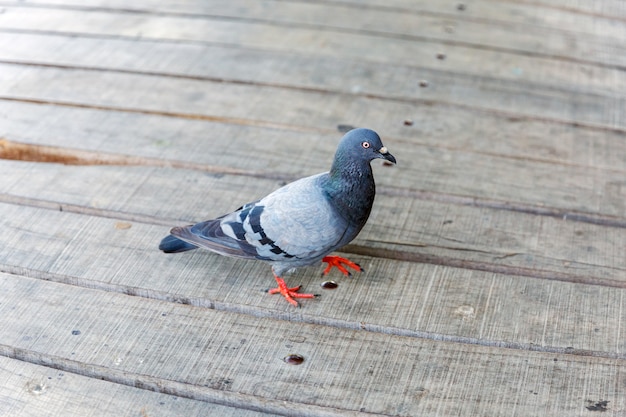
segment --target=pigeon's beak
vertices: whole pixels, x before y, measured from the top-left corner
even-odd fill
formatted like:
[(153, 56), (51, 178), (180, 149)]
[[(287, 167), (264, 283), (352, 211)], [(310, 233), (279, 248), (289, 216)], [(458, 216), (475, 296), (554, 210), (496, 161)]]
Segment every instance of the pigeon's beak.
[(384, 159), (394, 164), (396, 164), (396, 160), (394, 156), (388, 152), (387, 148), (383, 146), (378, 151), (379, 155), (380, 153), (380, 158)]

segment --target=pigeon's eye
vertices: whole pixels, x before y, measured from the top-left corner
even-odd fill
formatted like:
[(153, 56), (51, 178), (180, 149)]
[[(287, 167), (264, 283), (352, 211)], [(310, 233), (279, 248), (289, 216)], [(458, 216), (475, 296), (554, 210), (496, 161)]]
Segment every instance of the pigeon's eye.
[(370, 147), (370, 143), (366, 141), (362, 143), (362, 147), (366, 149)]

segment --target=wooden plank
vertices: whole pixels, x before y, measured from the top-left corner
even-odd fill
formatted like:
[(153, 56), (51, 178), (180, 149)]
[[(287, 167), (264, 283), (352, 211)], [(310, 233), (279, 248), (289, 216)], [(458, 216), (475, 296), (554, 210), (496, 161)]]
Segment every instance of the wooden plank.
[(368, 271), (351, 279), (341, 278), (335, 273), (329, 277), (339, 282), (339, 289), (325, 292), (318, 285), (327, 278), (320, 278), (318, 267), (304, 268), (286, 278), (289, 283), (303, 284), (305, 291), (322, 292), (321, 299), (308, 301), (297, 313), (284, 300), (262, 293), (273, 284), (271, 274), (265, 263), (232, 259), (202, 251), (175, 256), (162, 254), (156, 247), (167, 227), (12, 205), (0, 204), (3, 231), (0, 243), (6, 249), (0, 253), (1, 270), (74, 285), (237, 312), (356, 329), (364, 327), (383, 333), (416, 335), (429, 338), (557, 351), (575, 349), (605, 356), (622, 355), (620, 322), (624, 319), (624, 289), (595, 285), (579, 284), (419, 263), (358, 256), (351, 256)]
[(80, 416), (87, 417), (104, 416), (127, 417), (170, 417), (174, 415), (208, 415), (258, 417), (268, 417), (274, 415), (237, 408), (233, 408), (185, 398), (162, 394), (132, 386), (113, 383), (80, 375), (46, 366), (37, 365), (0, 356), (0, 374), (4, 383), (0, 385), (0, 415), (15, 417), (48, 416)]
[[(404, 10), (377, 8), (335, 6), (331, 3), (275, 2), (225, 2), (213, 3), (208, 15), (195, 15), (193, 19), (187, 19), (179, 14), (160, 14), (130, 13), (128, 9), (103, 11), (96, 9), (89, 11), (88, 24), (81, 19), (73, 19), (66, 16), (84, 11), (83, 5), (75, 10), (48, 8), (7, 8), (6, 28), (19, 29), (37, 27), (41, 30), (61, 30), (67, 32), (149, 37), (165, 37), (189, 40), (211, 40), (217, 35), (220, 42), (232, 41), (233, 35), (224, 37), (221, 32), (226, 29), (237, 33), (236, 38), (254, 41), (254, 35), (263, 32), (265, 38), (269, 41), (268, 35), (273, 29), (287, 26), (292, 36), (311, 44), (305, 35), (311, 27), (319, 32), (321, 39), (315, 42), (316, 46), (325, 44), (334, 33), (349, 38), (365, 35), (373, 39), (386, 37), (407, 43), (414, 40), (426, 40), (431, 42), (473, 45), (481, 49), (495, 49), (513, 54), (520, 53), (564, 59), (572, 58), (583, 61), (624, 66), (624, 60), (612, 53), (622, 49), (623, 32), (618, 25), (609, 25), (610, 33), (618, 32), (616, 37), (602, 36), (604, 32), (594, 31), (572, 41), (573, 33), (554, 29), (548, 25), (530, 25), (520, 22), (477, 19), (468, 19), (451, 5), (447, 14), (434, 16), (426, 13), (408, 13)], [(119, 24), (128, 20), (131, 24)], [(172, 28), (164, 31), (167, 25)], [(535, 42), (538, 37), (542, 43)], [(211, 22), (210, 29), (206, 22)], [(158, 23), (154, 25), (147, 20)]]
[[(618, 414), (626, 409), (621, 383), (625, 367), (624, 360), (566, 354), (543, 353), (443, 342), (308, 324), (300, 324), (167, 303), (2, 274), (0, 311), (7, 323), (0, 337), (0, 351), (5, 355), (37, 364), (45, 363), (61, 370), (162, 392), (175, 391), (180, 396), (205, 400), (214, 399), (224, 404), (292, 415), (355, 415), (360, 412), (388, 415), (537, 415), (546, 411), (555, 416), (585, 416), (589, 411), (586, 407), (602, 402), (607, 409)], [(282, 359), (293, 352), (306, 358), (301, 366), (286, 365)]]
[[(338, 137), (337, 133), (318, 135), (290, 131), (241, 128), (235, 126), (105, 112), (66, 110), (63, 114), (73, 118), (73, 128), (68, 130), (47, 117), (37, 120), (36, 116), (53, 114), (57, 107), (48, 108), (42, 113), (37, 106), (22, 106), (5, 104), (3, 108), (7, 115), (7, 128), (12, 137), (20, 138), (24, 135), (35, 143), (72, 145), (85, 149), (126, 154), (132, 152), (151, 158), (166, 158), (159, 166), (167, 165), (168, 160), (194, 162), (188, 168), (207, 166), (241, 169), (286, 178), (295, 178), (326, 170)], [(623, 169), (613, 170), (626, 156), (624, 141), (606, 142), (610, 138), (596, 137), (596, 142), (578, 144), (574, 136), (571, 143), (577, 156), (590, 155), (591, 170), (583, 166), (522, 159), (502, 158), (497, 155), (468, 152), (462, 149), (433, 148), (394, 138), (389, 139), (383, 134), (387, 144), (401, 162), (397, 169), (387, 170), (376, 176), (382, 192), (398, 188), (436, 193), (444, 200), (446, 195), (479, 197), (465, 202), (480, 205), (488, 204), (483, 200), (500, 200), (500, 206), (538, 212), (551, 210), (564, 216), (569, 210), (592, 214), (624, 217), (624, 198)], [(608, 165), (605, 170), (592, 165), (597, 162), (599, 166)], [(123, 132), (118, 131), (121, 125), (126, 126)], [(128, 148), (136, 140), (137, 147)]]
[[(137, 156), (214, 164), (217, 155), (207, 143), (218, 143), (221, 148), (232, 141), (237, 144), (244, 140), (245, 145), (230, 146), (229, 153), (220, 155), (220, 163), (236, 167), (241, 166), (236, 146), (250, 147), (255, 144), (251, 137), (276, 152), (299, 137), (298, 131), (271, 129), (155, 115), (139, 114), (92, 109), (39, 105), (29, 103), (0, 100), (0, 111), (3, 116), (3, 135), (8, 139), (34, 144), (55, 145), (112, 153), (129, 154), (128, 145), (135, 142), (132, 152)], [(370, 100), (361, 105), (367, 119), (367, 126), (375, 126), (386, 139), (408, 141), (414, 146), (437, 148), (444, 152), (478, 153), (471, 158), (481, 159), (486, 154), (518, 159), (573, 165), (572, 169), (587, 168), (622, 171), (626, 165), (626, 143), (622, 140), (623, 132), (592, 130), (577, 126), (555, 124), (546, 121), (511, 118), (467, 108), (459, 108), (438, 104), (426, 107), (399, 107)], [(323, 140), (334, 143), (338, 134), (324, 131)], [(310, 127), (325, 122), (313, 113)], [(70, 126), (56, 123), (57, 118), (74, 120)], [(401, 115), (414, 121), (414, 126), (404, 126)], [(325, 159), (311, 169), (325, 169)], [(351, 122), (356, 118), (347, 114), (341, 122)], [(272, 162), (277, 169), (283, 169), (280, 159)], [(317, 136), (312, 132), (307, 138), (307, 143), (321, 145), (308, 139)], [(330, 145), (321, 150), (332, 154), (333, 149)], [(366, 111), (371, 106), (375, 107), (373, 111)], [(304, 145), (298, 141), (298, 148)]]
[[(453, 68), (468, 68), (467, 63), (446, 62), (444, 66), (436, 58), (437, 52), (430, 51), (428, 56), (418, 62), (436, 63), (433, 72), (427, 69), (401, 68), (398, 74), (384, 74), (390, 71), (385, 67), (377, 68), (377, 78), (389, 84), (389, 80), (402, 80), (385, 86), (392, 97), (410, 97), (422, 100), (446, 100), (480, 107), (485, 105), (489, 108), (518, 112), (523, 114), (529, 111), (536, 117), (555, 117), (580, 123), (599, 123), (611, 126), (621, 126), (620, 109), (624, 108), (620, 96), (614, 94), (610, 88), (605, 89), (605, 97), (599, 97), (594, 94), (585, 94), (580, 91), (581, 82), (579, 71), (585, 71), (590, 79), (610, 79), (614, 86), (615, 79), (583, 68), (568, 71), (561, 67), (546, 68), (538, 62), (520, 62), (514, 63), (504, 62), (501, 54), (490, 59), (486, 57), (477, 57), (471, 66), (477, 68), (469, 79), (459, 78)], [(502, 76), (501, 69), (506, 68), (508, 82), (503, 86), (501, 82), (489, 78), (489, 68), (485, 68), (485, 63), (494, 62), (494, 68), (501, 68), (495, 72)], [(575, 86), (575, 93), (553, 87), (556, 80), (562, 78), (564, 74), (574, 74), (575, 78), (571, 78), (570, 86)], [(407, 64), (389, 52), (389, 41), (379, 47), (385, 52), (384, 59), (380, 63)], [(334, 74), (332, 67), (325, 71), (320, 71), (319, 66), (299, 65), (306, 73), (311, 68), (318, 69), (317, 73)], [(514, 74), (524, 72), (524, 68), (532, 68), (531, 72), (538, 76), (522, 77)], [(418, 79), (429, 79), (429, 88), (420, 88)], [(531, 83), (541, 82), (541, 88), (519, 83), (528, 78)], [(346, 76), (338, 76), (333, 83), (345, 86)], [(532, 113), (531, 109), (541, 103), (545, 113)], [(333, 57), (350, 58), (334, 47)], [(356, 83), (348, 87), (358, 92), (363, 88), (362, 84)], [(616, 79), (624, 79), (622, 72), (613, 69), (611, 73), (616, 75)], [(362, 41), (362, 48), (374, 49), (369, 41)], [(544, 104), (554, 100), (569, 102), (556, 105)], [(581, 114), (587, 116), (596, 115), (590, 120), (581, 119)], [(310, 56), (320, 56), (319, 52), (309, 51)], [(474, 57), (466, 51), (458, 56)], [(300, 50), (294, 44), (286, 50)], [(71, 21), (83, 21), (79, 16), (75, 16)], [(350, 68), (351, 73), (358, 73), (358, 68)], [(581, 111), (581, 106), (588, 106), (587, 111)], [(478, 86), (482, 94), (474, 93)], [(570, 116), (563, 118), (563, 110)], [(363, 59), (358, 57), (357, 67)], [(407, 85), (406, 79), (415, 81)], [(402, 56), (414, 56), (403, 52)], [(578, 102), (575, 106), (571, 107), (571, 102)], [(273, 73), (274, 80), (280, 79)], [(363, 93), (376, 94), (367, 90)], [(350, 44), (353, 50), (355, 44)]]
[[(597, 34), (599, 22), (603, 24), (602, 34), (605, 36), (619, 29), (615, 23), (625, 13), (618, 0), (577, 4), (569, 2), (547, 1), (525, 1), (487, 0), (462, 3), (463, 7), (458, 4), (435, 2), (424, 0), (390, 0), (383, 2), (379, 0), (345, 0), (329, 2), (308, 0), (307, 4), (308, 8), (321, 7), (344, 8), (357, 10), (368, 9), (387, 12), (420, 14), (454, 20), (477, 20), (485, 22), (490, 21), (523, 24), (534, 27), (538, 26), (568, 30), (575, 26), (577, 32)], [(235, 1), (216, 3), (145, 0), (131, 8), (122, 0), (36, 0), (28, 5), (55, 6), (67, 6), (130, 10), (138, 12), (150, 11), (163, 13), (215, 15), (216, 9), (223, 13), (251, 13), (241, 8), (250, 4)], [(211, 7), (217, 3), (221, 7)]]
[[(371, 217), (366, 227), (348, 251), (356, 254), (448, 265), (505, 273), (622, 287), (624, 283), (625, 260), (618, 249), (626, 245), (626, 227), (598, 225), (588, 221), (568, 221), (560, 218), (486, 207), (465, 206), (451, 202), (417, 199), (411, 195), (391, 195), (379, 186), (379, 194)], [(6, 173), (0, 186), (0, 200), (4, 201), (92, 214), (166, 226), (172, 226), (216, 217), (232, 210), (242, 204), (259, 198), (280, 186), (281, 182), (277, 180), (226, 175), (208, 176), (201, 172), (187, 172), (183, 175), (172, 169), (101, 167), (68, 167), (46, 164), (31, 164), (3, 161), (0, 166)], [(387, 174), (382, 168), (376, 170), (379, 177)]]
[[(622, 70), (577, 62), (563, 62), (532, 56), (512, 56), (504, 60), (501, 52), (485, 50), (471, 50), (462, 46), (446, 46), (433, 54), (433, 47), (426, 43), (412, 62), (405, 62), (395, 57), (386, 62), (376, 62), (369, 59), (351, 59), (339, 53), (313, 54), (302, 54), (295, 50), (278, 51), (252, 48), (245, 45), (231, 45), (167, 42), (131, 39), (104, 39), (57, 34), (17, 33), (8, 32), (0, 38), (0, 60), (14, 62), (157, 73), (197, 77), (214, 77), (219, 79), (290, 85), (303, 88), (318, 88), (362, 94), (402, 97), (414, 89), (415, 80), (427, 80), (431, 89), (439, 90), (450, 83), (449, 77), (462, 78), (467, 77), (476, 84), (483, 85), (506, 79), (514, 84), (525, 84), (530, 91), (538, 85), (551, 91), (556, 88), (575, 91), (592, 91), (596, 94), (612, 96), (626, 85), (626, 78)], [(197, 59), (198, 56), (211, 57), (211, 60)], [(456, 100), (462, 100), (463, 96), (459, 94)], [(437, 57), (445, 51), (445, 57)]]
[[(25, 143), (53, 145), (60, 156), (82, 155), (84, 167), (1, 161), (0, 203), (0, 248), (0, 312), (10, 325), (0, 336), (0, 355), (136, 391), (137, 387), (200, 402), (284, 415), (355, 415), (364, 412), (392, 415), (584, 415), (605, 409), (618, 415), (626, 410), (621, 392), (625, 360), (621, 329), (625, 262), (621, 252), (626, 239), (623, 124), (624, 99), (610, 85), (623, 86), (623, 26), (617, 17), (602, 33), (582, 23), (580, 32), (500, 16), (503, 7), (484, 19), (472, 13), (492, 2), (471, 2), (466, 10), (411, 13), (371, 3), (362, 10), (318, 2), (229, 2), (222, 17), (184, 15), (189, 11), (160, 13), (148, 2), (132, 5), (143, 10), (88, 10), (92, 6), (8, 7), (0, 23), (16, 42), (37, 42), (33, 32), (47, 29), (55, 41), (38, 47), (60, 52), (40, 55), (9, 52), (0, 66), (0, 117), (8, 120), (0, 134)], [(170, 223), (214, 216), (273, 189), (286, 179), (326, 169), (337, 139), (337, 124), (365, 125), (378, 129), (401, 162), (397, 170), (376, 167), (380, 193), (370, 225), (349, 250), (369, 272), (354, 279), (338, 279), (339, 287), (295, 311), (280, 299), (260, 292), (273, 282), (265, 264), (223, 258), (204, 252), (167, 257), (155, 248)], [(312, 289), (321, 281), (310, 267), (287, 278)], [(280, 360), (294, 349), (306, 356), (301, 367), (289, 367)], [(493, 58), (492, 73), (482, 75), (474, 50)], [(77, 62), (69, 50), (99, 49), (102, 53)], [(566, 10), (571, 26), (594, 19)], [(428, 79), (429, 87), (406, 86), (406, 79)], [(262, 71), (237, 68), (258, 58)], [(121, 166), (90, 166), (100, 156)], [(437, 60), (442, 49), (465, 57)], [(446, 65), (465, 61), (470, 69), (454, 71)], [(430, 61), (424, 66), (410, 52), (419, 50)], [(138, 28), (145, 40), (129, 46)], [(219, 70), (206, 61), (225, 57)], [(540, 34), (546, 46), (532, 49)], [(575, 222), (556, 217), (573, 212)], [(18, 14), (31, 16), (15, 24)], [(417, 127), (402, 125), (410, 117)]]
[[(347, 120), (360, 124), (365, 123), (363, 106), (375, 107), (386, 106), (387, 110), (384, 114), (410, 115), (416, 113), (416, 106), (424, 105), (433, 100), (450, 105), (458, 104), (510, 117), (527, 117), (569, 124), (578, 123), (597, 128), (624, 129), (624, 122), (619, 116), (624, 109), (624, 100), (618, 96), (604, 96), (547, 89), (543, 91), (512, 83), (503, 87), (500, 83), (487, 83), (476, 85), (476, 79), (458, 78), (453, 75), (434, 73), (430, 76), (434, 87), (421, 89), (417, 80), (406, 88), (409, 96), (395, 98), (356, 96), (348, 92), (337, 94), (331, 92), (294, 90), (271, 85), (245, 85), (193, 79), (174, 79), (170, 77), (81, 70), (66, 70), (54, 68), (0, 64), (3, 83), (0, 96), (18, 99), (80, 104), (88, 106), (168, 112), (176, 114), (203, 114), (221, 118), (232, 112), (237, 114), (230, 116), (239, 119), (264, 120), (278, 125), (298, 121), (305, 126), (316, 127), (311, 118), (313, 106), (327, 125), (334, 126)], [(254, 100), (243, 101), (240, 97), (262, 97), (265, 105), (259, 109)], [(75, 90), (57, 89), (61, 85), (66, 85), (71, 82)], [(287, 102), (299, 103), (288, 109), (284, 108)], [(324, 112), (320, 111), (322, 101), (329, 108)], [(133, 93), (130, 97), (127, 93), (131, 85)], [(378, 123), (380, 115), (369, 123)], [(100, 94), (101, 89), (106, 89), (107, 95)]]
[[(68, 72), (55, 69), (41, 69), (23, 68), (18, 72), (14, 66), (3, 66), (9, 70), (0, 72), (7, 80), (2, 93), (23, 99), (69, 101), (65, 91), (57, 89), (62, 85), (71, 85), (75, 92), (70, 100), (81, 105), (150, 113), (195, 118), (205, 115), (212, 120), (231, 121), (252, 120), (256, 123), (285, 126), (285, 122), (297, 124), (304, 122), (312, 128), (331, 128), (347, 119), (358, 125), (367, 125), (376, 129), (378, 120), (392, 113), (404, 114), (415, 109), (410, 105), (365, 98), (354, 99), (346, 96), (330, 97), (326, 94), (310, 92), (305, 93), (265, 87), (204, 83), (193, 80), (165, 80), (158, 77), (143, 77), (125, 74), (94, 74), (89, 71)], [(461, 196), (472, 196), (537, 205), (546, 204), (550, 207), (613, 216), (624, 215), (624, 205), (622, 194), (623, 173), (598, 170), (584, 171), (576, 167), (522, 160), (498, 158), (490, 155), (482, 155), (478, 158), (468, 158), (464, 152), (416, 147), (410, 142), (393, 143), (388, 143), (401, 160), (421, 162), (409, 165), (401, 171), (402, 176), (392, 174), (381, 178), (384, 184), (389, 179), (398, 186), (415, 190), (415, 179), (420, 178), (419, 188)], [(245, 97), (264, 97), (263, 106), (258, 106), (255, 100), (241, 100)], [(125, 92), (131, 87), (135, 93), (130, 98)], [(284, 103), (295, 103), (301, 105), (285, 107)], [(494, 183), (493, 178), (498, 178), (500, 183)], [(101, 94), (104, 88), (106, 95)]]

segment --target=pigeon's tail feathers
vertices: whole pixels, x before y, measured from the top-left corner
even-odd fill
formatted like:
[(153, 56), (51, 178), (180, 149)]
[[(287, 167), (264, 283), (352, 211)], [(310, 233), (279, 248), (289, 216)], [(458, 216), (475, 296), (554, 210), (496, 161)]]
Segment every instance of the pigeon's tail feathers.
[(177, 253), (195, 249), (197, 249), (197, 246), (184, 241), (172, 235), (168, 235), (160, 241), (159, 249), (166, 253)]
[(221, 218), (220, 218), (199, 223), (191, 226), (173, 228), (170, 233), (190, 245), (201, 247), (226, 256), (250, 259), (260, 259), (254, 247), (249, 244), (244, 240), (243, 241), (235, 239), (225, 234), (221, 226)]

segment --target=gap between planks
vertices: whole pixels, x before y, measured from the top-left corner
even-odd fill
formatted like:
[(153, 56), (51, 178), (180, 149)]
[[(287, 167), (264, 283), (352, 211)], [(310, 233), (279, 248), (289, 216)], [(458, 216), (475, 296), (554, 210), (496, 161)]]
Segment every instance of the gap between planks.
[(279, 311), (238, 304), (222, 302), (200, 297), (192, 297), (161, 291), (88, 280), (87, 279), (42, 271), (19, 266), (7, 265), (0, 265), (0, 272), (12, 275), (69, 285), (76, 287), (116, 293), (153, 300), (180, 304), (230, 313), (242, 314), (258, 318), (267, 318), (298, 323), (311, 324), (348, 330), (359, 330), (368, 332), (436, 341), (543, 353), (554, 353), (578, 356), (586, 356), (610, 359), (626, 359), (626, 353), (580, 349), (569, 347), (547, 346), (528, 343), (512, 342), (446, 334), (401, 328), (363, 322), (338, 319), (308, 314), (302, 309), (295, 311)]

